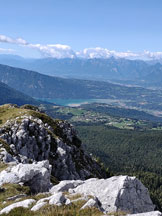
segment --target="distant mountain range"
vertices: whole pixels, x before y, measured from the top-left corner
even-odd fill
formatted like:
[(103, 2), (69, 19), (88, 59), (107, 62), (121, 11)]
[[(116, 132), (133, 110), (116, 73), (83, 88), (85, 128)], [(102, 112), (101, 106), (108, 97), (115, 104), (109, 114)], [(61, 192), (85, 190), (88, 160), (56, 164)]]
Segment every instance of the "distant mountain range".
[(125, 84), (130, 84), (137, 85), (145, 87), (162, 87), (161, 83), (162, 79), (162, 66), (160, 61), (153, 61), (147, 62), (140, 60), (131, 60), (119, 58), (119, 59), (112, 57), (108, 59), (83, 59), (79, 58), (71, 59), (57, 59), (53, 58), (33, 59), (25, 59), (19, 56), (9, 55), (0, 55), (0, 64), (4, 64), (12, 66), (36, 71), (47, 75), (68, 78), (72, 78), (94, 80), (99, 80), (103, 81), (109, 80), (121, 83), (125, 82)]
[(38, 105), (41, 103), (36, 100), (12, 88), (1, 82), (0, 83), (0, 105), (4, 104), (9, 103), (20, 105), (29, 104)]
[(55, 98), (64, 99), (107, 99), (112, 100), (119, 101), (129, 107), (136, 107), (144, 109), (162, 110), (161, 106), (162, 102), (162, 91), (155, 91), (138, 87), (130, 87), (119, 85), (114, 84), (106, 82), (85, 80), (59, 78), (41, 74), (36, 72), (4, 65), (0, 65), (0, 81), (21, 92), (35, 98), (46, 98), (57, 99)]

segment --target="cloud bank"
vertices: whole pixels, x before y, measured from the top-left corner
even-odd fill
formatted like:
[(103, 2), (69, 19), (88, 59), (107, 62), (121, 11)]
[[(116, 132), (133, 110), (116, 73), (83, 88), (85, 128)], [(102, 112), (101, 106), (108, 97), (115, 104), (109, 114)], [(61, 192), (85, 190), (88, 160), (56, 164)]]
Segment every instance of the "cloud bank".
[(121, 58), (134, 57), (138, 57), (137, 54), (129, 51), (127, 52), (122, 52), (112, 51), (105, 48), (97, 47), (95, 48), (87, 48), (81, 51), (76, 53), (78, 57), (85, 58), (91, 58), (89, 59), (96, 58), (107, 58), (114, 57)]
[(55, 44), (48, 45), (34, 44), (29, 44), (31, 45), (27, 45), (30, 47), (38, 50), (44, 57), (61, 58), (75, 58), (76, 56), (75, 52), (73, 51), (71, 47), (67, 45)]
[[(40, 54), (44, 57), (59, 58), (57, 59), (64, 58), (82, 58), (89, 59), (98, 58), (102, 58), (106, 59), (112, 57), (119, 58), (136, 59), (149, 60), (162, 59), (162, 52), (151, 52), (146, 50), (142, 52), (134, 52), (128, 51), (124, 52), (120, 52), (113, 50), (109, 50), (105, 48), (98, 47), (92, 48), (86, 48), (80, 51), (74, 51), (71, 47), (67, 45), (57, 44), (49, 44), (45, 45), (39, 44), (33, 44), (29, 43), (25, 40), (22, 38), (17, 38), (15, 39), (4, 35), (0, 35), (0, 42), (3, 43), (18, 44), (16, 45), (25, 46), (31, 48), (31, 49), (35, 49), (40, 52)], [(0, 48), (0, 52), (3, 52), (2, 48)]]
[(6, 54), (10, 53), (14, 53), (16, 51), (12, 49), (8, 49), (0, 48), (0, 53), (6, 53), (4, 54), (8, 53)]
[(28, 45), (27, 41), (23, 40), (25, 39), (20, 38), (14, 39), (10, 37), (4, 35), (0, 35), (0, 42), (8, 43), (22, 45)]

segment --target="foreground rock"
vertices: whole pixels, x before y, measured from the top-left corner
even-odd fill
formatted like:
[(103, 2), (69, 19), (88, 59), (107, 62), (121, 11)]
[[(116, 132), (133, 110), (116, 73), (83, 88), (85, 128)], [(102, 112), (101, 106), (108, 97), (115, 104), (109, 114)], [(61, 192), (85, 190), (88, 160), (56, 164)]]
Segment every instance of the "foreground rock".
[[(83, 205), (80, 210), (87, 208), (98, 208), (101, 212), (105, 213), (120, 212), (130, 212), (129, 216), (161, 216), (161, 212), (154, 212), (154, 206), (149, 196), (148, 190), (144, 186), (139, 180), (134, 177), (124, 176), (116, 176), (106, 179), (100, 179), (92, 178), (84, 181), (82, 180), (69, 180), (61, 181), (59, 184), (52, 187), (51, 186), (49, 178), (50, 174), (50, 167), (48, 161), (43, 161), (38, 163), (28, 164), (21, 164), (8, 168), (0, 173), (0, 180), (1, 184), (8, 183), (13, 183), (28, 184), (34, 192), (45, 191), (49, 190), (49, 193), (43, 194), (47, 197), (41, 199), (37, 201), (29, 199), (9, 205), (0, 211), (0, 214), (7, 213), (13, 209), (17, 207), (23, 207), (28, 208), (30, 207), (32, 212), (39, 211), (43, 206), (48, 205), (55, 205), (59, 206), (64, 205), (69, 205), (72, 203), (76, 203), (79, 201), (84, 201)], [(15, 197), (14, 197), (9, 198), (14, 201)], [(31, 204), (35, 204), (31, 209)]]
[(30, 187), (31, 191), (35, 193), (48, 191), (51, 186), (50, 180), (51, 172), (51, 166), (48, 161), (41, 161), (43, 162), (39, 162), (31, 164), (21, 164), (21, 163), (17, 165), (8, 167), (7, 169), (1, 172), (0, 173), (0, 186), (6, 183), (12, 183), (16, 184), (20, 183), (26, 185)]
[(65, 191), (65, 187), (71, 194), (82, 194), (85, 196), (89, 195), (97, 198), (100, 204), (100, 208), (106, 213), (121, 211), (133, 213), (141, 213), (145, 212), (154, 211), (154, 206), (150, 198), (148, 191), (140, 181), (134, 177), (122, 176), (115, 176), (108, 179), (90, 179), (85, 181), (81, 181), (77, 182), (73, 181), (66, 181), (61, 182), (60, 184), (53, 187), (50, 191), (54, 193), (61, 191)]
[[(54, 120), (48, 116), (44, 114), (37, 111), (17, 108), (9, 107), (7, 111), (8, 113), (10, 110), (17, 112), (17, 117), (9, 120), (0, 128), (0, 160), (6, 163), (14, 162), (19, 163), (31, 163), (35, 161), (39, 161), (48, 160), (52, 166), (52, 175), (56, 177), (59, 180), (86, 179), (91, 177), (106, 178), (106, 173), (101, 167), (98, 163), (85, 153), (80, 140), (78, 139), (75, 131), (71, 125), (65, 121)], [(3, 143), (1, 143), (2, 139)]]
[(0, 211), (0, 214), (6, 213), (5, 214), (9, 213), (12, 209), (19, 207), (30, 208), (28, 207), (36, 201), (33, 199), (29, 199), (19, 202), (17, 202), (8, 206)]

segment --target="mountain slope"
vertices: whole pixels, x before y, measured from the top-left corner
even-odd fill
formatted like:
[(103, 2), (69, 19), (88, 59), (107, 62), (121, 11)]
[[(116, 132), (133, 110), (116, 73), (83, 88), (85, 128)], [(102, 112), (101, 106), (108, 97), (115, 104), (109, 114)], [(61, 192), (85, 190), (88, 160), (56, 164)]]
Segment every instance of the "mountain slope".
[(59, 180), (78, 179), (86, 179), (92, 177), (106, 177), (106, 172), (102, 170), (100, 165), (88, 155), (84, 151), (81, 141), (79, 140), (73, 127), (67, 122), (59, 120), (55, 120), (43, 113), (41, 113), (32, 109), (27, 109), (23, 107), (18, 108), (10, 105), (4, 105), (0, 107), (0, 113), (2, 113), (0, 117), (0, 148), (4, 147), (9, 154), (7, 158), (7, 153), (4, 155), (0, 150), (0, 161), (2, 157), (4, 159), (1, 161), (8, 162), (13, 161), (17, 162), (28, 163), (36, 161), (49, 160), (49, 162), (52, 166), (52, 175)]
[(65, 99), (109, 99), (117, 101), (121, 100), (124, 106), (129, 106), (147, 109), (157, 110), (161, 110), (162, 97), (162, 93), (160, 92), (146, 89), (137, 87), (129, 87), (118, 85), (113, 84), (106, 82), (93, 81), (72, 79), (65, 79), (56, 77), (52, 77), (35, 72), (17, 68), (10, 67), (5, 65), (0, 65), (0, 81), (5, 83), (11, 87), (24, 93), (32, 97), (39, 98), (49, 98), (56, 99), (54, 98)]
[(39, 103), (39, 102), (29, 96), (26, 95), (12, 88), (1, 82), (0, 83), (0, 105), (7, 103), (11, 103), (19, 105), (28, 104), (38, 105)]

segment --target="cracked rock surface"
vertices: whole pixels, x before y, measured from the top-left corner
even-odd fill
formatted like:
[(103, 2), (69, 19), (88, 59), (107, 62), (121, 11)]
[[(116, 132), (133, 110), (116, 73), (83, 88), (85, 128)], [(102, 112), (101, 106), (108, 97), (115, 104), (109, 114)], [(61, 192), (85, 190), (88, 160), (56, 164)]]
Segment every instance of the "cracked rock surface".
[[(46, 115), (38, 112), (34, 112), (35, 116), (32, 116), (32, 114), (26, 114), (7, 121), (0, 129), (0, 160), (6, 163), (32, 163), (38, 161), (49, 160), (49, 162), (52, 166), (52, 175), (59, 180), (86, 179), (92, 177), (106, 177), (106, 174), (104, 170), (102, 170), (100, 165), (88, 155), (85, 152), (82, 146), (81, 142), (78, 138), (74, 129), (68, 122), (59, 120), (54, 120)], [(5, 147), (1, 141), (2, 139), (5, 143)]]
[(50, 180), (51, 172), (51, 166), (48, 161), (42, 161), (40, 162), (39, 162), (31, 164), (23, 164), (19, 163), (18, 165), (8, 167), (7, 169), (1, 172), (0, 173), (0, 186), (1, 186), (6, 183), (18, 184), (20, 183), (26, 185), (30, 187), (31, 191), (35, 193), (48, 191), (51, 186)]
[(138, 179), (134, 177), (124, 176), (116, 176), (106, 179), (97, 179), (93, 178), (85, 181), (79, 182), (72, 181), (70, 185), (70, 181), (64, 181), (57, 185), (51, 188), (51, 192), (65, 191), (65, 187), (71, 194), (82, 194), (85, 196), (89, 195), (97, 198), (104, 212), (108, 213), (113, 212), (121, 211), (133, 213), (141, 213), (145, 212), (154, 211), (154, 206), (151, 200), (147, 189)]

